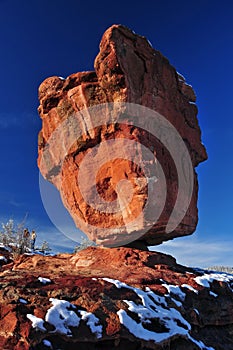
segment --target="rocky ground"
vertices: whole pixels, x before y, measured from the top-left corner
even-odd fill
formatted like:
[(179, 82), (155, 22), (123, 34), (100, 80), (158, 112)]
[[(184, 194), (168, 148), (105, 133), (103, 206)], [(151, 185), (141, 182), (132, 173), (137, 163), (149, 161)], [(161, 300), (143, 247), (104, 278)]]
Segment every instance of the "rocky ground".
[(174, 349), (178, 350), (197, 349), (233, 350), (233, 275), (217, 273), (190, 268), (177, 264), (174, 258), (168, 255), (129, 248), (104, 248), (90, 247), (76, 254), (62, 254), (55, 256), (23, 255), (12, 261), (10, 252), (1, 247), (0, 295), (0, 349), (8, 350), (45, 349), (129, 349)]

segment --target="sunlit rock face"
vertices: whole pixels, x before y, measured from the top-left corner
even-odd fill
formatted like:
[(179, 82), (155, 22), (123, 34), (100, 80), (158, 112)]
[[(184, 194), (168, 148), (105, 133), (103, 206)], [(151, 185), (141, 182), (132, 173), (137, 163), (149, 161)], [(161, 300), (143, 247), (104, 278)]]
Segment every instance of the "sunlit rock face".
[(161, 53), (153, 48), (145, 38), (120, 25), (113, 25), (104, 34), (100, 44), (100, 51), (94, 62), (95, 71), (75, 73), (66, 78), (52, 77), (45, 80), (39, 87), (39, 113), (42, 120), (42, 129), (39, 135), (39, 152), (38, 165), (43, 176), (57, 187), (60, 192), (63, 202), (78, 227), (97, 243), (109, 246), (124, 245), (140, 239), (146, 245), (154, 245), (173, 238), (191, 234), (195, 229), (198, 221), (197, 204), (198, 185), (195, 167), (207, 158), (205, 149), (201, 142), (201, 135), (197, 117), (196, 97), (192, 88)]

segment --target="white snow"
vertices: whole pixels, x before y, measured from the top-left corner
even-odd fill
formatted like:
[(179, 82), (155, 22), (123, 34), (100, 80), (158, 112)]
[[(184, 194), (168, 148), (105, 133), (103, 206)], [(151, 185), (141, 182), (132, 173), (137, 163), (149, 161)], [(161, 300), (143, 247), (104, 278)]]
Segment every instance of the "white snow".
[[(145, 291), (128, 285), (119, 281), (108, 278), (103, 278), (106, 282), (113, 283), (118, 288), (126, 288), (135, 292), (141, 301), (141, 303), (137, 305), (134, 301), (128, 300), (122, 300), (128, 305), (128, 310), (137, 315), (139, 322), (136, 322), (133, 318), (128, 315), (126, 310), (121, 309), (117, 311), (120, 322), (122, 324), (137, 338), (145, 340), (151, 340), (157, 343), (168, 340), (176, 335), (181, 335), (196, 344), (202, 350), (214, 350), (213, 348), (207, 347), (200, 341), (195, 340), (189, 333), (191, 326), (183, 317), (179, 311), (173, 308), (169, 308), (165, 299), (171, 296), (162, 297), (157, 295), (147, 287)], [(148, 330), (145, 324), (149, 324), (155, 320), (161, 324), (161, 330), (164, 329), (164, 332), (159, 332)], [(184, 293), (173, 285), (165, 285), (168, 291), (180, 297), (178, 298), (184, 298), (186, 293)]]
[(160, 278), (159, 281), (163, 283), (166, 283), (166, 281)]
[(42, 277), (38, 277), (38, 280), (43, 284), (51, 283), (51, 280), (47, 278)]
[(204, 274), (203, 276), (199, 276), (194, 278), (195, 281), (200, 285), (204, 287), (208, 288), (210, 287), (210, 283), (208, 283), (213, 281), (212, 279), (210, 282), (209, 278), (206, 278)]
[(198, 310), (196, 308), (192, 309), (195, 311), (198, 316), (200, 314)]
[(210, 282), (211, 284), (214, 280), (228, 283), (230, 288), (232, 288), (231, 285), (233, 282), (233, 275), (228, 274), (224, 273), (205, 273), (201, 276), (195, 277), (194, 280), (200, 285), (205, 287), (210, 288)]
[(170, 299), (175, 303), (177, 307), (182, 307), (183, 304), (181, 304), (183, 303), (173, 298)]
[(218, 298), (218, 294), (215, 293), (211, 291), (208, 293), (216, 298), (217, 296)]
[(162, 286), (166, 288), (170, 295), (171, 294), (172, 294), (176, 296), (182, 301), (184, 301), (186, 294), (183, 292), (182, 291), (179, 286), (166, 284), (162, 284)]
[(116, 280), (109, 278), (102, 278), (102, 280), (103, 280), (110, 283), (114, 284), (118, 289), (122, 288), (126, 288), (130, 287), (128, 285), (124, 283), (119, 281), (120, 280)]
[(86, 321), (86, 323), (89, 327), (91, 331), (91, 332), (95, 334), (97, 338), (101, 338), (102, 336), (102, 325), (99, 324), (99, 319), (93, 314), (89, 312), (83, 311), (79, 311), (82, 317), (82, 320)]
[(8, 262), (7, 261), (7, 260), (5, 256), (0, 255), (0, 261)]
[(198, 294), (198, 290), (187, 284), (182, 284), (181, 286), (184, 288), (190, 289), (189, 290), (194, 292), (194, 293)]
[(6, 251), (11, 252), (11, 249), (3, 244), (4, 243), (0, 243), (0, 248), (5, 250)]
[(28, 303), (25, 299), (21, 298), (19, 298), (19, 302), (23, 304), (27, 304)]
[(43, 343), (44, 345), (52, 349), (52, 345), (51, 342), (45, 339), (44, 338)]
[(45, 318), (46, 321), (55, 327), (55, 330), (52, 332), (57, 332), (61, 334), (70, 335), (68, 336), (72, 335), (72, 330), (71, 332), (70, 327), (78, 327), (79, 325), (80, 319), (76, 313), (75, 314), (74, 309), (76, 309), (76, 307), (68, 302), (69, 301), (55, 299), (53, 298), (48, 299), (51, 301), (53, 306), (47, 311)]
[(44, 320), (35, 316), (31, 314), (27, 314), (27, 318), (32, 322), (32, 327), (36, 329), (36, 330), (45, 331), (46, 331), (46, 330), (43, 325), (44, 325)]
[(202, 341), (198, 340), (198, 341), (195, 339), (190, 337), (193, 342), (194, 343), (202, 350), (215, 350), (214, 348), (205, 346), (205, 345)]
[[(140, 339), (157, 343), (165, 342), (174, 337), (179, 335), (197, 345), (200, 350), (215, 350), (211, 347), (207, 347), (202, 342), (195, 339), (190, 335), (191, 326), (177, 309), (168, 306), (170, 301), (173, 301), (177, 307), (181, 307), (186, 295), (180, 287), (188, 289), (198, 294), (198, 291), (191, 286), (184, 284), (182, 286), (163, 284), (168, 292), (165, 296), (157, 295), (148, 287), (145, 288), (145, 291), (122, 282), (121, 281), (108, 278), (101, 278), (101, 279), (116, 286), (117, 289), (125, 288), (134, 292), (137, 296), (138, 301), (136, 302), (127, 298), (122, 301), (127, 305), (126, 309), (118, 309), (117, 314), (121, 324), (125, 326), (131, 334)], [(92, 313), (83, 310), (79, 310), (78, 307), (65, 300), (61, 300), (50, 298), (52, 305), (47, 311), (45, 317), (45, 321), (54, 326), (54, 330), (48, 333), (59, 333), (72, 337), (72, 327), (78, 327), (81, 321), (85, 322), (93, 334), (98, 338), (102, 337), (103, 326), (100, 324), (100, 320)], [(211, 281), (217, 278), (226, 281), (225, 274), (208, 274), (204, 273), (203, 276), (199, 276), (195, 278), (197, 283), (210, 286)], [(27, 317), (31, 320), (33, 328), (42, 331), (46, 331), (44, 324), (44, 320), (28, 313)], [(148, 329), (148, 326), (154, 322), (162, 327), (157, 331)], [(127, 311), (128, 310), (137, 317), (137, 322)], [(233, 280), (233, 276), (228, 276), (229, 282)], [(198, 315), (200, 311), (193, 309)], [(49, 340), (47, 346), (51, 346)], [(96, 279), (93, 280), (100, 280), (100, 278)]]
[[(173, 336), (177, 334), (184, 335), (190, 330), (190, 326), (177, 310), (172, 308), (168, 309), (156, 304), (147, 296), (142, 297), (144, 300), (143, 305), (136, 305), (133, 301), (123, 300), (128, 306), (129, 311), (133, 312), (139, 316), (140, 322), (138, 323), (128, 315), (126, 311), (121, 309), (117, 313), (119, 317), (120, 321), (135, 337), (146, 340), (152, 340), (158, 343), (168, 339)], [(160, 320), (162, 329), (165, 325), (166, 331), (162, 332), (151, 331), (143, 327), (148, 323), (152, 323), (150, 322), (154, 319)], [(183, 327), (179, 325), (182, 323)]]
[[(53, 298), (48, 299), (52, 302), (52, 307), (48, 309), (45, 316), (45, 321), (54, 326), (54, 330), (49, 333), (58, 333), (63, 334), (68, 336), (72, 336), (72, 332), (71, 327), (78, 327), (82, 319), (90, 329), (92, 333), (96, 335), (97, 339), (102, 337), (102, 327), (98, 318), (92, 313), (86, 311), (78, 310), (76, 306), (72, 304), (65, 300), (61, 300)], [(40, 318), (35, 317), (34, 315), (28, 314), (27, 316), (32, 322), (32, 327), (41, 330), (46, 331), (43, 325), (44, 324), (44, 320)]]

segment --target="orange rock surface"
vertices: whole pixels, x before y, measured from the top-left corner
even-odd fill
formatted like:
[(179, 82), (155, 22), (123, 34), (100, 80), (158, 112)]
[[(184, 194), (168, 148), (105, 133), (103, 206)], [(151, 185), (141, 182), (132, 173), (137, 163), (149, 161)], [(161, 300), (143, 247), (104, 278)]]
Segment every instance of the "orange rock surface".
[[(75, 73), (64, 79), (57, 77), (48, 78), (39, 86), (39, 113), (42, 120), (42, 129), (39, 135), (39, 152), (38, 165), (43, 176), (57, 187), (60, 192), (64, 204), (73, 218), (77, 226), (87, 234), (92, 241), (108, 246), (124, 245), (135, 240), (142, 240), (147, 245), (154, 245), (173, 238), (191, 234), (195, 229), (198, 221), (197, 202), (198, 185), (195, 170), (193, 174), (191, 199), (187, 209), (177, 226), (167, 233), (166, 228), (178, 197), (180, 182), (179, 175), (172, 152), (176, 147), (175, 143), (170, 151), (162, 144), (157, 136), (152, 133), (154, 119), (140, 111), (137, 125), (132, 124), (129, 116), (126, 123), (114, 122), (108, 115), (111, 111), (118, 122), (119, 115), (124, 114), (124, 102), (147, 108), (162, 115), (175, 129), (188, 149), (192, 170), (208, 157), (201, 141), (201, 134), (197, 118), (196, 96), (192, 88), (159, 51), (154, 50), (145, 38), (120, 25), (113, 25), (104, 34), (100, 44), (100, 51), (95, 60), (95, 71)], [(95, 126), (95, 108), (93, 114), (90, 109), (109, 103), (102, 111), (105, 115), (100, 125)], [(164, 175), (166, 187), (165, 204), (162, 199), (164, 194), (163, 182), (153, 168), (159, 161)], [(144, 212), (151, 183), (153, 188), (151, 193), (150, 218)], [(55, 146), (46, 157), (44, 156), (53, 136), (56, 136)], [(145, 148), (153, 154), (155, 159), (143, 159)], [(188, 194), (180, 189), (180, 201), (185, 202)], [(116, 201), (116, 210), (108, 211), (108, 207)], [(171, 141), (172, 137), (169, 129), (165, 138)], [(156, 219), (157, 206), (162, 206), (161, 211)], [(89, 159), (80, 171), (81, 166), (89, 154)], [(190, 172), (182, 175), (186, 182)], [(134, 142), (134, 148), (130, 148), (129, 141)], [(55, 134), (62, 124), (62, 131)], [(154, 188), (156, 181), (159, 177), (158, 186)], [(100, 164), (96, 166), (95, 159), (98, 159)], [(75, 124), (71, 118), (76, 116)], [(184, 155), (180, 151), (179, 158)], [(80, 135), (75, 139), (74, 134)], [(130, 188), (126, 186), (130, 181)], [(103, 146), (108, 142), (108, 147)]]

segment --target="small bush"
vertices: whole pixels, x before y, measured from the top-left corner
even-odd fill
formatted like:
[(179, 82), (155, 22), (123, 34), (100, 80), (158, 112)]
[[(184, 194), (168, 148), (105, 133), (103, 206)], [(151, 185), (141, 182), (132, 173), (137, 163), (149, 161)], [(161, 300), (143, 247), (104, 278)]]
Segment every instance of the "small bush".
[(89, 247), (90, 246), (96, 246), (96, 244), (92, 241), (91, 241), (87, 238), (82, 237), (81, 239), (81, 243), (79, 245), (75, 246), (74, 251), (74, 253), (76, 253), (80, 251)]
[(52, 250), (50, 247), (48, 242), (47, 241), (43, 241), (42, 245), (40, 246), (42, 247), (36, 247), (36, 248), (35, 250), (40, 252), (41, 253), (45, 255)]
[(10, 219), (6, 224), (2, 223), (2, 229), (0, 233), (0, 243), (1, 243), (8, 248), (10, 248), (12, 252), (20, 254), (30, 251), (30, 234), (26, 238), (24, 233), (25, 231), (24, 223), (16, 224), (18, 225), (15, 224), (13, 219)]
[(2, 223), (2, 229), (0, 232), (0, 243), (10, 250), (12, 254), (13, 259), (22, 254), (27, 253), (35, 252), (39, 252), (43, 254), (47, 254), (51, 250), (47, 241), (43, 241), (41, 247), (37, 247), (33, 249), (31, 236), (29, 232), (25, 226), (25, 221), (19, 224), (15, 224), (13, 219), (9, 219), (7, 223)]

